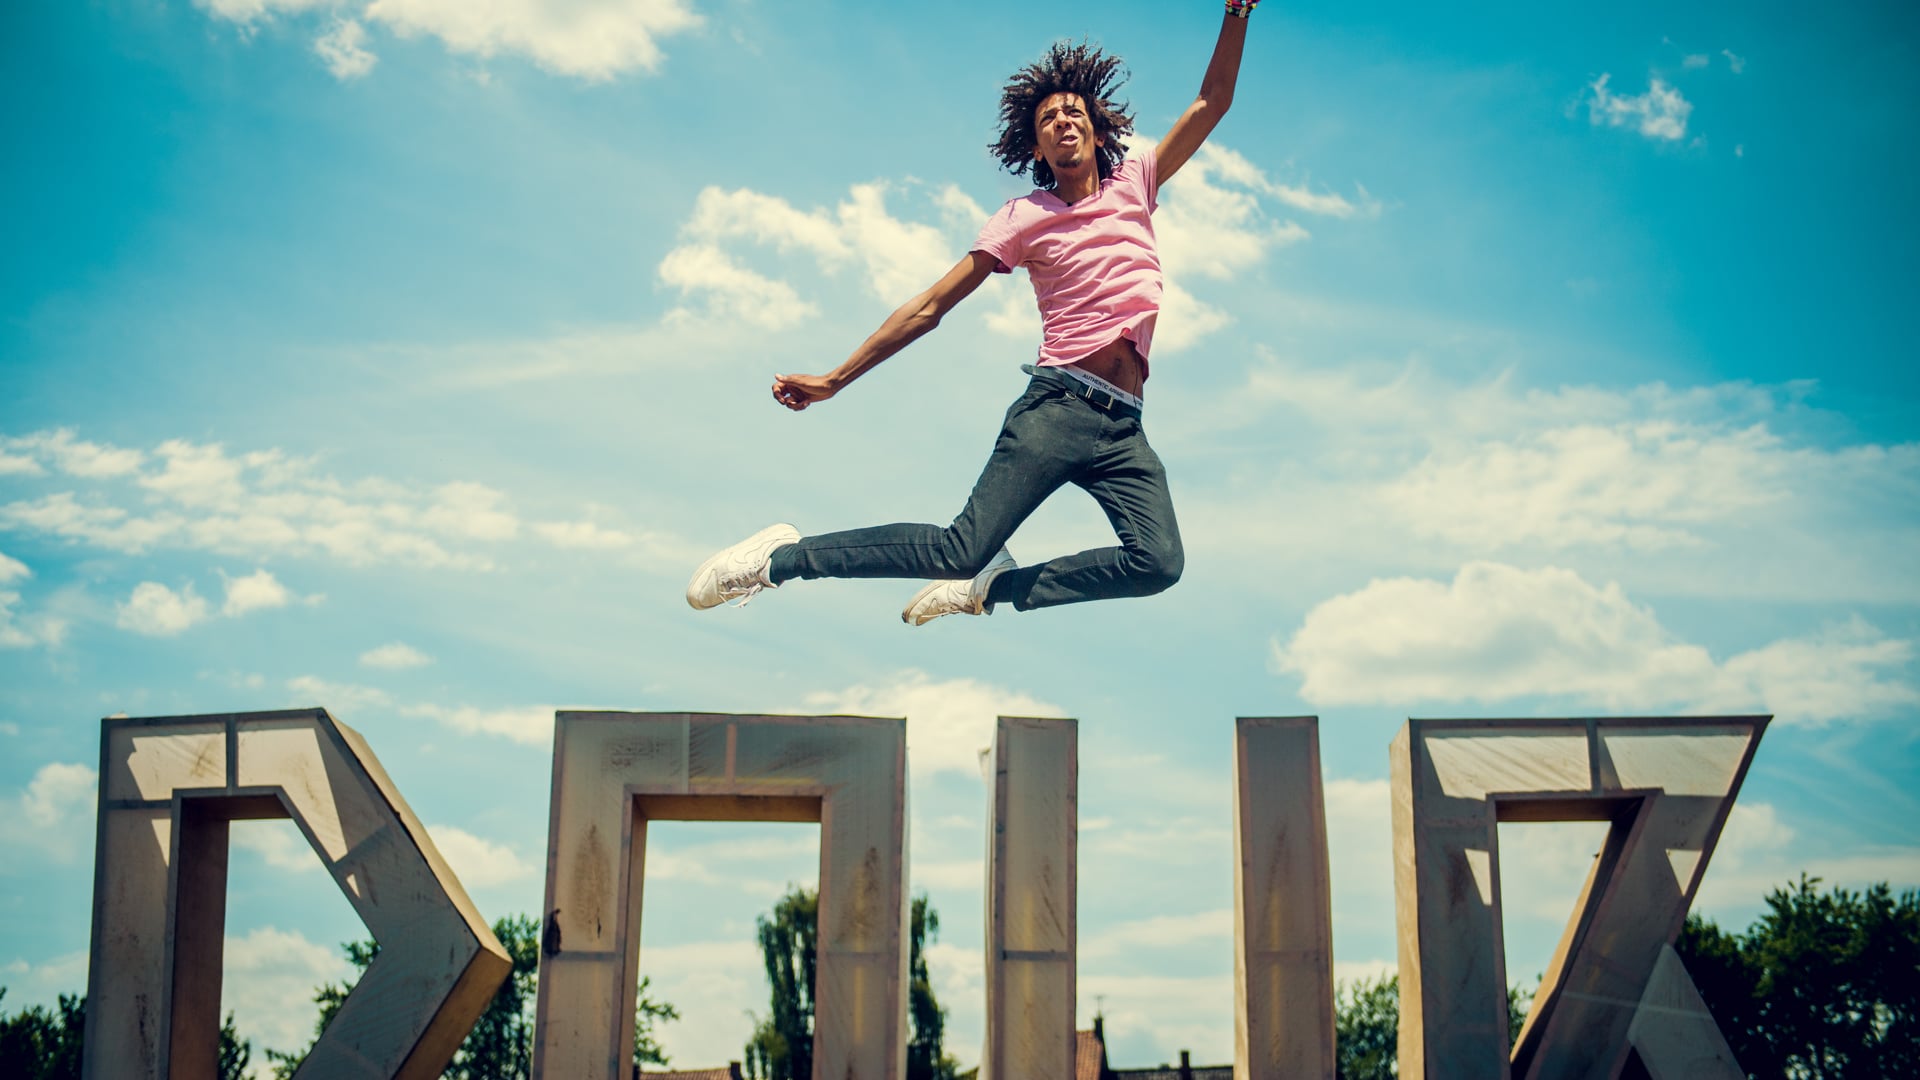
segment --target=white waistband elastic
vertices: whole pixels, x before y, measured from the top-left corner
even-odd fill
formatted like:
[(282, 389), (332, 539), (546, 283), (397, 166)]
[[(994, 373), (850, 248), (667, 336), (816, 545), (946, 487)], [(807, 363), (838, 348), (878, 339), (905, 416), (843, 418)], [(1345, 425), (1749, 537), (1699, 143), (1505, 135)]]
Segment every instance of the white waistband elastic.
[(1129, 405), (1136, 409), (1143, 409), (1143, 403), (1140, 398), (1097, 376), (1080, 368), (1070, 365), (1050, 366), (1050, 368), (1103, 392), (1111, 395), (1114, 399)]

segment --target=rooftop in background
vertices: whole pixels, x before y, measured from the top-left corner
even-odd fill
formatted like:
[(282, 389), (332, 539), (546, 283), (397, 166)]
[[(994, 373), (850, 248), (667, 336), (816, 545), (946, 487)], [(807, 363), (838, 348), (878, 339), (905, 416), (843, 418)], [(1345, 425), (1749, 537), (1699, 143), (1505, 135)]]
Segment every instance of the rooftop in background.
[(685, 1071), (642, 1072), (636, 1068), (634, 1075), (637, 1080), (744, 1080), (740, 1062), (730, 1062), (727, 1067)]

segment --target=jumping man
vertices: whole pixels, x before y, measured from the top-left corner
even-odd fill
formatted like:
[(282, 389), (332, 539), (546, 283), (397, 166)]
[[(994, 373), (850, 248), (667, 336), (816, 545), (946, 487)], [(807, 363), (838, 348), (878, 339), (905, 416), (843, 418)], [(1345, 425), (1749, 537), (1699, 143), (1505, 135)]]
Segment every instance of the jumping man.
[[(1044, 336), (1028, 387), (1009, 409), (992, 453), (967, 502), (951, 525), (897, 524), (803, 537), (792, 525), (776, 524), (707, 559), (687, 586), (688, 603), (701, 610), (803, 577), (934, 579), (907, 604), (902, 618), (914, 626), (946, 614), (985, 614), (1001, 602), (1020, 610), (1163, 591), (1179, 580), (1184, 557), (1164, 469), (1141, 428), (1142, 398), (1163, 284), (1151, 218), (1159, 190), (1197, 151), (1231, 103), (1253, 0), (1230, 0), (1198, 96), (1154, 149), (1127, 159), (1120, 138), (1132, 132), (1132, 118), (1112, 98), (1125, 76), (1120, 61), (1086, 45), (1054, 44), (1040, 61), (1014, 74), (1001, 93), (1002, 136), (991, 149), (1016, 176), (1031, 169), (1037, 190), (1006, 203), (984, 226), (971, 250), (936, 283), (895, 311), (845, 362), (826, 375), (776, 375), (773, 398), (796, 412), (826, 400), (933, 328), (992, 273), (1027, 267), (1042, 317)], [(1120, 544), (1019, 568), (1003, 544), (1039, 504), (1067, 482), (1087, 490), (1112, 522)]]

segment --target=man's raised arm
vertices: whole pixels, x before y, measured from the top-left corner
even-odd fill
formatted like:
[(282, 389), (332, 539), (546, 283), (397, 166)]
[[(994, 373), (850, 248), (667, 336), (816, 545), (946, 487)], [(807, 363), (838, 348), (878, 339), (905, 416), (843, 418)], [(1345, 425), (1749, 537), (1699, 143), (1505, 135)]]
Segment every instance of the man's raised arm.
[(1231, 105), (1239, 71), (1249, 18), (1254, 5), (1243, 0), (1229, 0), (1217, 42), (1196, 98), (1160, 141), (1156, 151), (1158, 183), (1163, 184), (1196, 153)]
[(995, 257), (979, 251), (969, 252), (937, 282), (892, 313), (842, 364), (826, 375), (776, 375), (771, 390), (777, 402), (797, 412), (809, 405), (830, 398), (841, 389), (937, 326), (945, 314), (977, 289), (995, 267)]

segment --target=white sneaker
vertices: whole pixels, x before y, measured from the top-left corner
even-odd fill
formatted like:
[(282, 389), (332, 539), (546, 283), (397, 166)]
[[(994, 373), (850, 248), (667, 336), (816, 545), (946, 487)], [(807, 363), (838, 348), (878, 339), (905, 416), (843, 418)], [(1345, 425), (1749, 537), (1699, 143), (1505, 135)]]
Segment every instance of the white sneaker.
[(771, 526), (736, 544), (720, 551), (702, 563), (691, 578), (686, 591), (687, 602), (695, 609), (708, 609), (738, 598), (742, 606), (763, 589), (776, 587), (769, 577), (771, 555), (778, 548), (798, 541), (801, 535), (793, 525), (783, 523)]
[(942, 580), (930, 583), (914, 596), (902, 613), (903, 621), (911, 625), (921, 625), (938, 617), (951, 614), (986, 614), (986, 599), (994, 579), (1017, 566), (1007, 547), (1003, 546), (984, 569), (971, 579)]

